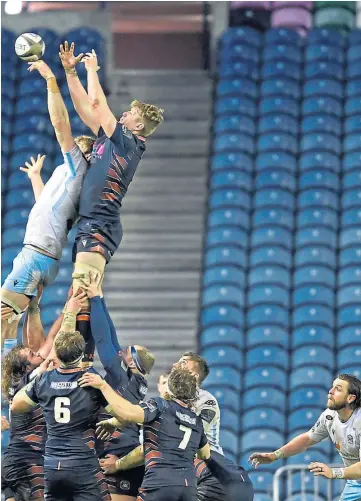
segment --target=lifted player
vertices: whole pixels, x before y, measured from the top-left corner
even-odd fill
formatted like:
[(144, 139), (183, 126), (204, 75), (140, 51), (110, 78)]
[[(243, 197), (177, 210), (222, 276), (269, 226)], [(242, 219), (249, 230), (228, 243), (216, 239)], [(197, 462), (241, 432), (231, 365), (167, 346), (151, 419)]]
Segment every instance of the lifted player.
[(58, 272), (60, 258), (70, 230), (77, 216), (80, 191), (88, 163), (85, 156), (90, 154), (94, 139), (84, 136), (73, 139), (68, 113), (59, 90), (56, 79), (50, 68), (42, 61), (37, 61), (29, 66), (30, 71), (37, 70), (46, 81), (48, 90), (48, 107), (51, 121), (64, 157), (64, 164), (56, 168), (48, 182), (44, 185), (41, 178), (41, 170), (45, 156), (38, 155), (37, 160), (32, 158), (30, 163), (25, 164), (29, 169), (22, 168), (28, 175), (31, 181), (35, 197), (35, 204), (30, 212), (24, 239), (24, 247), (15, 259), (12, 271), (5, 281), (1, 291), (2, 306), (7, 305), (13, 309), (13, 315), (6, 319), (2, 319), (2, 342), (6, 338), (16, 338), (18, 325), (22, 312), (27, 308), (32, 297), (36, 296), (39, 284), (48, 285), (54, 280)]
[[(99, 68), (96, 55), (94, 51), (83, 58), (83, 53), (74, 57), (74, 43), (69, 47), (67, 41), (60, 48), (60, 56), (65, 72), (73, 104), (80, 117), (97, 137), (91, 160), (92, 167), (85, 178), (81, 194), (79, 211), (80, 219), (74, 248), (73, 259), (75, 263), (73, 278), (74, 289), (88, 285), (89, 271), (103, 275), (105, 267), (120, 244), (122, 237), (122, 229), (120, 221), (120, 211), (123, 199), (132, 180), (145, 149), (145, 141), (163, 120), (163, 111), (155, 106), (137, 101), (132, 101), (130, 111), (124, 112), (118, 121), (109, 108), (104, 92), (100, 84), (97, 72)], [(94, 346), (89, 325), (89, 305), (80, 313), (77, 326), (87, 343), (87, 352), (85, 362), (92, 362)], [(75, 66), (82, 58), (87, 71), (88, 95), (78, 78)]]
[(345, 468), (331, 468), (324, 463), (314, 462), (309, 465), (309, 469), (316, 476), (323, 476), (329, 479), (346, 479), (346, 485), (341, 496), (342, 501), (359, 501), (361, 497), (361, 381), (351, 374), (341, 374), (334, 380), (333, 385), (328, 394), (327, 407), (311, 430), (299, 435), (278, 450), (270, 453), (253, 453), (249, 459), (255, 468), (262, 464), (269, 464), (279, 459), (287, 458), (300, 453), (312, 446), (329, 437), (335, 445), (344, 463)]

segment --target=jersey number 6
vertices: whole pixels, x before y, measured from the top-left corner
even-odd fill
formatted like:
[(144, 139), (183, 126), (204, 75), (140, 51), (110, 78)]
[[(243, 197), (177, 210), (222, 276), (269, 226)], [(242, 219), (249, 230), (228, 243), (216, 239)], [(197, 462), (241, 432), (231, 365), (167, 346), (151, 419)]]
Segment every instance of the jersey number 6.
[(56, 397), (55, 399), (54, 412), (54, 417), (56, 422), (61, 423), (69, 423), (70, 421), (70, 409), (68, 408), (70, 405), (70, 399), (67, 397)]
[(179, 448), (183, 450), (186, 449), (190, 439), (192, 431), (192, 429), (187, 427), (183, 425), (181, 425), (180, 424), (179, 429), (184, 432), (184, 436), (178, 447)]

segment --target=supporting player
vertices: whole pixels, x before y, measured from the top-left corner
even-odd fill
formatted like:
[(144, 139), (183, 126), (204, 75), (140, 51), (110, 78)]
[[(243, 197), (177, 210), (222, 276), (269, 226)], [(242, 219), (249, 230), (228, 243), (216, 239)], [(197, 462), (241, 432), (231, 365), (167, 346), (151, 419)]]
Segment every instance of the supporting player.
[(318, 462), (314, 462), (309, 465), (309, 469), (316, 476), (323, 476), (329, 479), (346, 479), (346, 485), (341, 496), (342, 501), (359, 501), (361, 497), (361, 381), (351, 374), (341, 374), (333, 381), (333, 385), (328, 394), (327, 407), (311, 430), (299, 435), (276, 451), (269, 453), (253, 453), (249, 459), (255, 468), (262, 464), (269, 464), (279, 459), (287, 458), (300, 453), (329, 437), (335, 445), (344, 463), (345, 468), (331, 468), (325, 464)]
[(37, 70), (47, 82), (49, 115), (64, 156), (64, 164), (56, 168), (48, 182), (44, 185), (41, 178), (41, 170), (45, 156), (38, 155), (36, 160), (32, 158), (30, 163), (25, 164), (29, 169), (22, 168), (28, 175), (31, 181), (35, 197), (35, 204), (30, 213), (26, 229), (23, 249), (14, 260), (13, 269), (5, 281), (1, 291), (2, 307), (7, 306), (13, 308), (13, 314), (8, 318), (2, 318), (2, 341), (6, 338), (16, 339), (18, 323), (22, 313), (28, 306), (32, 298), (36, 295), (39, 284), (46, 286), (54, 280), (58, 272), (60, 258), (70, 230), (77, 216), (80, 191), (88, 163), (85, 156), (90, 154), (94, 140), (85, 136), (79, 137), (74, 140), (71, 130), (68, 113), (59, 90), (55, 76), (47, 65), (42, 61), (37, 61), (29, 66), (29, 71)]
[[(88, 95), (78, 78), (75, 67), (84, 54), (74, 57), (74, 42), (70, 47), (66, 41), (60, 48), (59, 55), (66, 73), (67, 81), (74, 106), (81, 119), (93, 132), (97, 137), (91, 161), (92, 167), (85, 178), (81, 194), (79, 211), (80, 219), (74, 248), (73, 259), (75, 263), (73, 278), (73, 285), (75, 289), (89, 285), (89, 271), (102, 276), (106, 265), (120, 244), (122, 237), (122, 229), (120, 221), (120, 211), (123, 199), (132, 180), (144, 152), (146, 137), (152, 134), (163, 120), (163, 111), (155, 106), (134, 101), (129, 112), (124, 112), (119, 122), (110, 110), (103, 90), (100, 84), (97, 72), (99, 68), (95, 51), (82, 58), (87, 71)], [(87, 351), (85, 363), (90, 363), (93, 357), (94, 347), (89, 324), (89, 303), (84, 311), (80, 312), (77, 326), (87, 343)]]
[[(95, 276), (91, 273), (90, 284), (86, 290), (91, 303), (90, 312), (90, 318), (91, 328), (100, 360), (106, 372), (106, 381), (123, 397), (134, 404), (138, 404), (145, 398), (147, 391), (147, 383), (146, 378), (154, 364), (154, 355), (144, 347), (137, 345), (130, 346), (125, 350), (119, 345), (115, 328), (106, 306), (105, 299), (100, 297), (101, 292)], [(120, 431), (116, 430), (104, 444), (103, 450), (98, 451), (100, 457), (106, 461), (115, 463), (119, 458), (123, 457), (139, 445), (139, 426), (135, 423), (130, 423)], [(113, 501), (135, 501), (144, 475), (144, 466), (142, 465), (125, 472), (119, 472), (107, 477), (109, 488)], [(104, 420), (110, 418), (109, 414), (101, 413), (100, 419)]]
[(169, 386), (171, 393), (168, 400), (157, 397), (135, 406), (121, 397), (99, 376), (92, 374), (84, 374), (80, 382), (81, 386), (92, 386), (100, 389), (112, 408), (114, 414), (122, 420), (144, 424), (145, 475), (137, 500), (142, 501), (190, 501), (196, 499), (196, 478), (193, 463), (193, 459), (197, 451), (200, 458), (209, 459), (210, 451), (204, 432), (201, 419), (191, 410), (193, 402), (197, 395), (197, 380), (189, 371), (181, 369), (175, 369), (169, 377)]
[(110, 501), (108, 486), (100, 469), (94, 446), (95, 442), (95, 427), (97, 415), (104, 399), (98, 390), (80, 388), (78, 382), (84, 371), (80, 365), (84, 353), (85, 343), (79, 332), (75, 332), (76, 312), (65, 311), (62, 329), (57, 336), (54, 343), (55, 353), (60, 362), (60, 368), (43, 374), (36, 378), (22, 390), (15, 395), (12, 405), (12, 412), (21, 414), (28, 412), (38, 404), (42, 408), (48, 431), (48, 435), (45, 447), (44, 469), (45, 473), (45, 497), (47, 501), (64, 501), (68, 499), (75, 501)]
[(164, 398), (164, 396), (167, 391), (167, 383), (169, 375), (168, 373), (163, 373), (159, 375), (157, 383), (157, 388), (159, 393), (162, 398)]

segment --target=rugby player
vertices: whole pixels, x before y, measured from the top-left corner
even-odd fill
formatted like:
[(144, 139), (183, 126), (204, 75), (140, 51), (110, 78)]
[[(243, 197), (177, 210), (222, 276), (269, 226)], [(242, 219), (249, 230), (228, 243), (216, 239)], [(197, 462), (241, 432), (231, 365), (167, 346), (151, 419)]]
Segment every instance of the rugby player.
[(345, 468), (331, 468), (322, 462), (310, 462), (309, 469), (316, 476), (323, 476), (329, 479), (346, 479), (346, 484), (340, 499), (344, 501), (359, 501), (361, 497), (361, 381), (353, 375), (347, 374), (340, 374), (333, 382), (333, 387), (328, 391), (327, 408), (321, 415), (314, 426), (309, 431), (299, 435), (276, 451), (269, 453), (253, 453), (249, 459), (255, 468), (262, 464), (269, 464), (279, 459), (287, 458), (302, 452), (328, 437), (335, 445), (344, 463)]
[(54, 74), (44, 61), (36, 61), (29, 66), (29, 71), (37, 70), (46, 81), (48, 92), (48, 106), (50, 118), (64, 157), (64, 164), (56, 168), (48, 182), (44, 185), (41, 178), (41, 170), (45, 156), (38, 155), (37, 159), (31, 158), (31, 163), (26, 163), (27, 168), (20, 169), (26, 171), (31, 181), (35, 197), (35, 204), (30, 212), (24, 239), (24, 247), (15, 259), (12, 271), (6, 279), (1, 290), (1, 304), (13, 308), (13, 315), (6, 319), (2, 319), (2, 343), (6, 337), (15, 339), (17, 335), (17, 328), (22, 313), (28, 306), (32, 298), (36, 296), (39, 284), (48, 285), (54, 280), (58, 272), (60, 258), (70, 230), (77, 216), (79, 197), (84, 175), (88, 166), (86, 157), (91, 152), (94, 139), (84, 136), (73, 139), (67, 110), (64, 103)]
[(45, 446), (44, 466), (45, 474), (45, 497), (47, 501), (71, 499), (75, 501), (111, 501), (107, 484), (101, 471), (95, 451), (95, 427), (97, 415), (101, 405), (105, 404), (102, 394), (93, 388), (83, 389), (78, 384), (80, 378), (84, 373), (81, 363), (86, 343), (80, 333), (75, 331), (76, 312), (66, 310), (62, 327), (62, 331), (58, 333), (54, 342), (55, 353), (60, 362), (60, 367), (37, 377), (22, 390), (15, 395), (12, 405), (12, 413), (23, 414), (40, 404), (47, 427), (47, 438)]
[(197, 378), (187, 370), (175, 369), (169, 377), (168, 385), (171, 392), (166, 399), (156, 397), (138, 405), (132, 404), (116, 393), (100, 376), (86, 373), (82, 378), (80, 384), (84, 386), (92, 386), (100, 389), (112, 408), (114, 414), (122, 420), (144, 424), (145, 476), (138, 497), (138, 501), (190, 501), (196, 499), (196, 479), (193, 460), (197, 450), (200, 459), (209, 459), (210, 449), (204, 433), (202, 422), (192, 409), (192, 404), (197, 395)]
[[(144, 347), (136, 345), (124, 349), (119, 345), (115, 328), (108, 311), (103, 296), (101, 299), (98, 281), (94, 274), (90, 275), (90, 285), (85, 289), (91, 302), (90, 319), (91, 328), (100, 360), (106, 371), (105, 379), (113, 389), (133, 404), (138, 404), (145, 398), (147, 391), (147, 376), (150, 372), (154, 364), (154, 356)], [(105, 441), (104, 446), (97, 454), (101, 457), (107, 456), (106, 462), (112, 461), (115, 465), (116, 460), (126, 455), (132, 450), (139, 445), (139, 426), (135, 423), (130, 423), (121, 430), (115, 430), (110, 439)], [(113, 501), (135, 501), (144, 475), (144, 466), (141, 465), (125, 472), (119, 472), (111, 476), (106, 476)], [(112, 416), (101, 412), (100, 419), (105, 420)]]
[(165, 393), (167, 392), (167, 383), (169, 374), (165, 373), (161, 373), (163, 374), (160, 374), (158, 379), (157, 386), (158, 391), (161, 397), (163, 398)]
[[(134, 176), (145, 149), (146, 138), (152, 134), (163, 120), (163, 110), (155, 106), (137, 101), (132, 101), (130, 111), (124, 112), (118, 121), (108, 106), (106, 97), (100, 84), (97, 72), (99, 68), (95, 52), (89, 53), (83, 58), (83, 54), (74, 57), (74, 43), (65, 42), (60, 48), (59, 55), (66, 73), (66, 77), (74, 107), (82, 120), (97, 136), (91, 160), (91, 168), (85, 177), (80, 199), (79, 213), (80, 217), (73, 255), (74, 264), (73, 285), (75, 289), (88, 285), (90, 271), (103, 275), (105, 267), (120, 244), (122, 237), (120, 214), (123, 199)], [(90, 327), (89, 303), (84, 311), (80, 312), (77, 327), (84, 337), (89, 347), (85, 362), (91, 363), (94, 352)], [(88, 95), (79, 79), (75, 67), (82, 58), (87, 71)]]

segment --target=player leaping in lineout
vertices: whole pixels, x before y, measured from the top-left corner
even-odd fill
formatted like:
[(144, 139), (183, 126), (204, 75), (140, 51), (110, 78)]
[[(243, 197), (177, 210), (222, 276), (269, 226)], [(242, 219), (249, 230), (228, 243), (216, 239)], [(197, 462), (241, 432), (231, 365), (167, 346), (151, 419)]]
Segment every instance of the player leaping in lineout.
[(32, 158), (30, 163), (25, 164), (29, 169), (20, 168), (26, 172), (32, 184), (35, 197), (35, 203), (29, 215), (24, 241), (24, 247), (15, 259), (12, 271), (6, 279), (1, 290), (2, 310), (8, 307), (12, 308), (13, 314), (9, 317), (2, 320), (2, 343), (5, 338), (16, 338), (18, 324), (22, 313), (28, 306), (33, 297), (36, 297), (39, 285), (48, 285), (54, 280), (58, 272), (60, 258), (70, 230), (77, 216), (79, 197), (84, 175), (88, 166), (88, 160), (94, 141), (93, 137), (81, 136), (73, 139), (68, 113), (61, 95), (55, 76), (49, 67), (42, 61), (36, 61), (29, 66), (29, 71), (37, 70), (46, 81), (48, 92), (48, 108), (51, 121), (64, 157), (64, 164), (57, 167), (44, 187), (41, 177), (41, 170), (45, 156), (38, 155), (36, 160)]
[[(145, 141), (156, 129), (163, 120), (163, 110), (153, 105), (134, 101), (130, 104), (130, 110), (123, 113), (118, 121), (109, 107), (97, 73), (99, 69), (96, 53), (93, 51), (85, 56), (81, 54), (74, 56), (74, 43), (69, 46), (66, 41), (60, 48), (59, 55), (66, 73), (66, 77), (74, 107), (82, 120), (93, 132), (97, 137), (91, 159), (91, 168), (85, 178), (81, 192), (79, 212), (80, 218), (73, 254), (74, 267), (73, 289), (89, 286), (89, 275), (92, 271), (98, 276), (104, 274), (105, 267), (120, 244), (122, 237), (122, 227), (120, 221), (120, 211), (123, 199), (132, 180), (145, 149)], [(77, 328), (83, 336), (87, 344), (84, 362), (91, 363), (94, 351), (94, 343), (92, 339), (90, 327), (89, 302), (86, 307), (78, 316)], [(82, 58), (87, 71), (88, 93), (86, 92), (77, 75), (75, 67)]]

